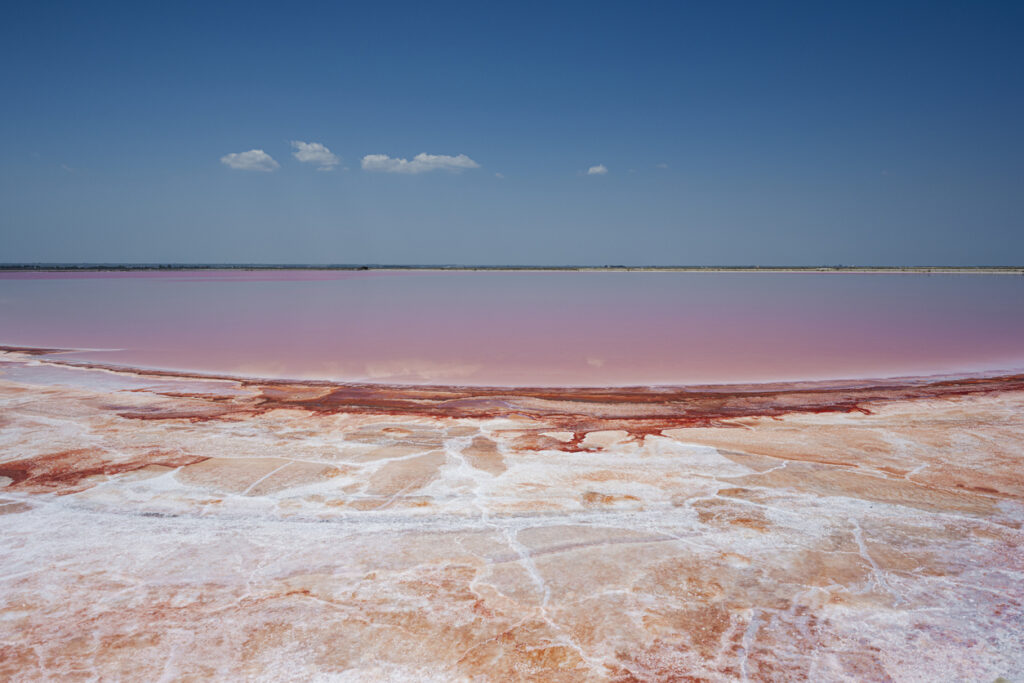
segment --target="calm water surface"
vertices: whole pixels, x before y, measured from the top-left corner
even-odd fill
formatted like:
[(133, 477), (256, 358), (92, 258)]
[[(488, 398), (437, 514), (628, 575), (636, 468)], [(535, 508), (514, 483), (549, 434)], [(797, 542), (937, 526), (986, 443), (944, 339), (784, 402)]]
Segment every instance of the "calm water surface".
[(1024, 368), (1024, 276), (987, 275), (714, 273), (358, 272), (315, 271), (180, 271), (115, 273), (0, 273), (0, 344), (86, 349), (70, 357), (131, 366), (259, 376), (388, 382), (516, 385), (606, 385), (711, 383), (943, 374)]

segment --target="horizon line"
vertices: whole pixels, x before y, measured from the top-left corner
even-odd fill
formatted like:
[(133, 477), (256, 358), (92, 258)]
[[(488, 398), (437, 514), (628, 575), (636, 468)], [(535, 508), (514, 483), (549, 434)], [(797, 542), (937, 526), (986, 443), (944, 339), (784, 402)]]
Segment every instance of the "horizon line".
[(669, 265), (575, 264), (553, 265), (525, 264), (402, 264), (368, 263), (343, 264), (335, 263), (200, 262), (0, 262), (0, 271), (137, 271), (160, 270), (321, 270), (364, 271), (370, 270), (529, 271), (798, 271), (831, 272), (884, 271), (919, 272), (954, 272), (977, 271), (1024, 272), (1024, 265), (977, 265), (963, 266), (941, 265), (849, 265), (845, 264), (789, 265), (738, 265), (728, 264), (706, 265)]

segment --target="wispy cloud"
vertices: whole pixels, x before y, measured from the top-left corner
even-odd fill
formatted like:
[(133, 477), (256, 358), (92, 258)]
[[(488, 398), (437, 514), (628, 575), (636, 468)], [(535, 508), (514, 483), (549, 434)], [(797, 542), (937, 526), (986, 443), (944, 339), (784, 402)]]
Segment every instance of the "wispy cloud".
[(458, 172), (468, 169), (479, 168), (479, 164), (464, 154), (460, 154), (456, 156), (442, 155), (434, 155), (422, 153), (415, 156), (411, 161), (403, 158), (395, 158), (382, 154), (373, 154), (364, 156), (360, 164), (364, 170), (394, 173), (404, 173), (415, 174), (438, 170)]
[(238, 153), (231, 153), (221, 157), (220, 161), (231, 168), (238, 170), (270, 172), (278, 168), (279, 165), (271, 156), (260, 149), (255, 149), (244, 152)]
[(667, 169), (669, 165), (663, 162), (661, 163), (656, 164), (656, 167), (662, 169)]
[(340, 163), (340, 159), (321, 143), (315, 142), (292, 141), (291, 144), (294, 149), (293, 155), (299, 162), (316, 164), (319, 171), (331, 171)]
[(603, 175), (608, 173), (608, 169), (604, 164), (600, 164), (595, 166), (591, 166), (587, 171), (587, 175)]

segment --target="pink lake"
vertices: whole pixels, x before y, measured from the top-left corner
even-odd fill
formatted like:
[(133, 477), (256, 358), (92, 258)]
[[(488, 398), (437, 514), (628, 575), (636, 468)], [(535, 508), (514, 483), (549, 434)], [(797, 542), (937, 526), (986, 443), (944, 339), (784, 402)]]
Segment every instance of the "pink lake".
[(1024, 278), (1018, 275), (966, 274), (742, 273), (634, 272), (228, 271), (57, 273), (0, 273), (0, 341), (1, 345), (80, 349), (63, 357), (126, 366), (260, 377), (426, 384), (568, 386), (654, 385), (880, 377), (987, 372), (1024, 369)]

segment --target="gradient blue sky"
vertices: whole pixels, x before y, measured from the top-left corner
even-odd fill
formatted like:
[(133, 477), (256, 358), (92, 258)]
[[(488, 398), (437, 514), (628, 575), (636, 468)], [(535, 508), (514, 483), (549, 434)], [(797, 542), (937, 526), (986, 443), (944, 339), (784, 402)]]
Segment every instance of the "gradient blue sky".
[[(570, 264), (902, 264), (1024, 264), (1024, 2), (408, 3), (22, 3), (6, 5), (0, 37), (0, 262), (32, 261)], [(361, 168), (366, 154), (410, 159), (421, 153), (469, 157), (478, 168), (400, 173)], [(331, 171), (294, 158), (292, 141), (320, 142), (341, 160)], [(232, 169), (221, 157), (260, 148), (279, 165), (270, 172)]]

